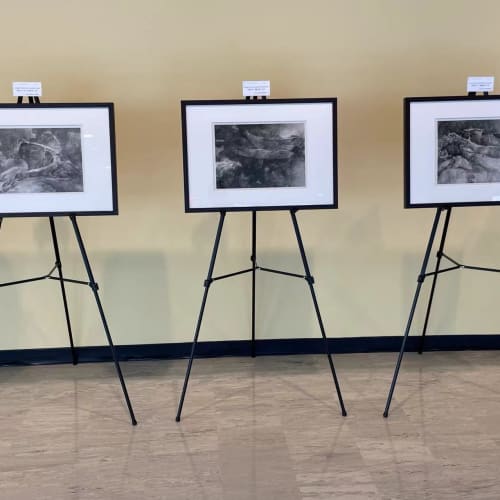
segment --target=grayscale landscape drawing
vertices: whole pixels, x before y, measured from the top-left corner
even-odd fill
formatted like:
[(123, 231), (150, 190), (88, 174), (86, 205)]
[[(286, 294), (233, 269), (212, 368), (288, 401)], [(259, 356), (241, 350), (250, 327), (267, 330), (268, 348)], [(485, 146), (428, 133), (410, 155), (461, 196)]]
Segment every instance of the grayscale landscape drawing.
[(215, 176), (217, 189), (238, 188), (267, 188), (304, 187), (306, 183), (305, 176), (305, 123), (285, 123), (233, 124), (214, 125), (215, 151)]
[(80, 128), (0, 128), (0, 194), (9, 193), (83, 192), (83, 182), (81, 134)]
[(491, 183), (500, 182), (500, 119), (475, 119), (473, 120), (456, 120), (438, 121), (437, 184)]

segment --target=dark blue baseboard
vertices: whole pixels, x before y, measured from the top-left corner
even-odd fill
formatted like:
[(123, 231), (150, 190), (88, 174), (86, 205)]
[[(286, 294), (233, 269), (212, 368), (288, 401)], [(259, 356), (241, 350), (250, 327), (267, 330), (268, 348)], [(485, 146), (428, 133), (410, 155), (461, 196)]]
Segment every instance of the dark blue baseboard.
[[(500, 335), (430, 335), (426, 337), (425, 350), (429, 351), (466, 350), (479, 350), (500, 349)], [(155, 359), (177, 359), (189, 357), (192, 343), (151, 344), (141, 344), (117, 346), (120, 361)], [(329, 344), (332, 354), (352, 353), (393, 352), (400, 350), (402, 337), (364, 337), (329, 339)], [(70, 348), (50, 348), (48, 349), (28, 349), (0, 351), (0, 365), (25, 365), (71, 363)], [(268, 355), (321, 354), (325, 352), (322, 339), (269, 339), (256, 341), (256, 352), (257, 356)], [(197, 346), (196, 357), (250, 356), (251, 343), (248, 339), (238, 341), (225, 341), (199, 342)], [(78, 362), (99, 362), (112, 360), (109, 346), (96, 346), (94, 347), (77, 347)], [(417, 351), (420, 336), (408, 337), (406, 352)]]

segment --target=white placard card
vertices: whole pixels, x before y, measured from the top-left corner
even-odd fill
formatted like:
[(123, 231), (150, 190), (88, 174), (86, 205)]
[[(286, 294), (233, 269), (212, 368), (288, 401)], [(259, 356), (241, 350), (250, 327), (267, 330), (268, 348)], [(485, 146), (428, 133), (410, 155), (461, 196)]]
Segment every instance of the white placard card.
[(494, 76), (481, 77), (475, 76), (470, 76), (467, 80), (467, 92), (493, 92), (494, 88)]
[(12, 86), (13, 88), (13, 97), (31, 97), (35, 96), (40, 98), (42, 94), (42, 86), (41, 82), (13, 82)]
[(242, 84), (243, 97), (263, 96), (270, 97), (270, 81), (243, 81)]

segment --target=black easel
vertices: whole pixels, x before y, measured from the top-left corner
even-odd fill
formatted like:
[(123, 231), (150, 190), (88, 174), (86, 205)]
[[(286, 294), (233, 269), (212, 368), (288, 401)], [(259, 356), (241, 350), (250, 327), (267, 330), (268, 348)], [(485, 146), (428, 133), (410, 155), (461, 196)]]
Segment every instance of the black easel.
[(327, 355), (343, 417), (347, 415), (344, 405), (340, 388), (329, 347), (314, 288), (314, 279), (310, 272), (296, 216), (297, 209), (291, 209), (290, 214), (304, 269), (304, 275), (262, 267), (257, 264), (256, 245), (256, 229), (257, 215), (256, 210), (252, 210), (252, 239), (251, 268), (219, 276), (213, 277), (213, 273), (224, 222), (227, 211), (221, 211), (208, 271), (206, 280), (204, 282), (204, 292), (195, 331), (192, 347), (176, 417), (176, 422), (180, 421), (183, 406), (202, 321), (209, 289), (213, 282), (235, 276), (251, 272), (252, 276), (252, 321), (251, 356), (256, 357), (255, 336), (255, 307), (256, 285), (256, 270), (305, 279), (308, 284), (321, 333), (324, 340), (325, 350)]
[(296, 216), (297, 209), (291, 209), (290, 214), (304, 269), (304, 275), (258, 266), (256, 256), (256, 212), (252, 210), (252, 267), (247, 269), (219, 276), (213, 277), (213, 273), (224, 222), (227, 211), (221, 211), (214, 244), (206, 280), (204, 282), (204, 292), (197, 322), (191, 351), (181, 396), (175, 421), (180, 421), (184, 401), (203, 317), (209, 289), (213, 282), (246, 273), (252, 272), (252, 338), (251, 355), (255, 358), (255, 274), (257, 270), (293, 277), (305, 279), (308, 284), (321, 333), (324, 340), (325, 350), (327, 355), (343, 417), (347, 415), (343, 401), (338, 379), (335, 370), (319, 307), (314, 289), (314, 279), (310, 272)]
[[(129, 397), (114, 345), (112, 339), (98, 292), (98, 285), (95, 281), (81, 234), (74, 214), (69, 215), (82, 258), (88, 277), (88, 281), (84, 281), (66, 278), (63, 276), (63, 272), (58, 243), (54, 218), (49, 215), (49, 221), (55, 257), (55, 263), (51, 270), (46, 274), (41, 276), (20, 280), (10, 282), (0, 283), (0, 287), (22, 284), (46, 279), (59, 281), (62, 295), (64, 309), (70, 344), (73, 365), (76, 365), (78, 361), (77, 354), (74, 345), (70, 318), (65, 288), (65, 282), (88, 285), (92, 289), (112, 356), (125, 399), (130, 416), (132, 425), (137, 425), (137, 423)], [(40, 104), (39, 98), (30, 96), (27, 101), (31, 104)], [(23, 98), (21, 95), (17, 100), (18, 105), (23, 105)], [(58, 276), (53, 275), (57, 268)], [(3, 220), (0, 217), (0, 229)]]
[[(417, 279), (417, 285), (398, 358), (388, 396), (383, 416), (388, 417), (389, 411), (407, 340), (410, 330), (423, 282), (427, 277), (432, 276), (433, 278), (428, 301), (423, 328), (419, 344), (418, 353), (422, 355), (424, 347), (425, 338), (437, 281), (438, 275), (451, 271), (459, 269), (466, 269), (491, 272), (500, 272), (500, 269), (465, 265), (458, 262), (444, 253), (444, 248), (453, 206), (442, 206), (437, 208), (423, 260), (421, 269)], [(430, 272), (426, 272), (429, 259), (435, 239), (441, 216), (445, 211), (445, 217), (442, 229), (439, 246), (436, 256), (436, 263), (434, 271)], [(443, 269), (440, 266), (443, 258), (453, 264)], [(468, 96), (473, 97), (477, 93), (469, 91)], [(483, 93), (488, 96), (488, 91)]]

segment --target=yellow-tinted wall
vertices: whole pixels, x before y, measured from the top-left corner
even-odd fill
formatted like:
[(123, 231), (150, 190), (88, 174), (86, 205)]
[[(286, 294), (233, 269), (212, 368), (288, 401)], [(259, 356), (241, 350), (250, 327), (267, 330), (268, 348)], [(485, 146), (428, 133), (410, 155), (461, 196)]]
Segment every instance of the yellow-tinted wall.
[[(296, 1), (274, 0), (246, 2), (234, 0), (87, 0), (27, 0), (2, 4), (0, 102), (12, 102), (11, 81), (43, 81), (44, 102), (88, 102), (111, 101), (115, 102), (120, 216), (80, 218), (80, 222), (115, 343), (124, 344), (191, 341), (217, 222), (217, 214), (184, 214), (179, 100), (240, 98), (242, 79), (271, 79), (273, 97), (339, 97), (339, 210), (305, 211), (298, 214), (328, 335), (335, 337), (399, 335), (404, 326), (434, 213), (432, 209), (403, 210), (402, 101), (404, 96), (463, 95), (467, 75), (500, 75), (499, 1), (491, 0), (476, 5), (466, 0), (324, 0)], [(0, 289), (2, 328), (0, 349), (65, 346), (67, 339), (60, 295), (56, 281)], [(430, 330), (441, 333), (499, 333), (499, 276), (462, 271), (441, 277)], [(259, 274), (257, 338), (319, 337), (306, 282), (285, 277)], [(47, 219), (6, 219), (0, 232), (0, 279), (4, 281), (46, 273), (54, 262)], [(448, 253), (471, 264), (500, 266), (500, 208), (455, 209), (449, 236)], [(250, 334), (250, 276), (213, 284), (200, 340), (247, 339)], [(288, 213), (258, 213), (258, 261), (262, 265), (302, 272)], [(228, 214), (216, 272), (230, 272), (250, 265), (250, 214)], [(90, 289), (67, 285), (76, 343), (83, 346), (106, 343)], [(65, 273), (74, 278), (85, 278), (69, 221), (57, 220)], [(421, 325), (423, 308), (419, 308), (416, 320)]]

